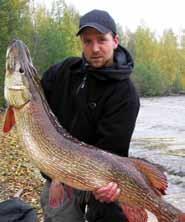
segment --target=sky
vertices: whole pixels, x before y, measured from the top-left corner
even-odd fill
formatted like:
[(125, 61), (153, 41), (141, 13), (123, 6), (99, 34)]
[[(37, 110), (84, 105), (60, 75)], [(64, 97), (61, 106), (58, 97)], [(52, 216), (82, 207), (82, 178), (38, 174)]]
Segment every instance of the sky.
[[(108, 11), (112, 16), (116, 22), (120, 24), (124, 31), (127, 27), (129, 30), (134, 32), (139, 25), (144, 25), (150, 28), (151, 31), (155, 32), (156, 35), (161, 35), (165, 29), (171, 28), (178, 36), (182, 30), (185, 29), (185, 0), (64, 0), (69, 5), (73, 5), (76, 10), (82, 15), (89, 11), (93, 9), (100, 9)], [(35, 0), (40, 3), (45, 4), (45, 6), (49, 8), (53, 0)]]

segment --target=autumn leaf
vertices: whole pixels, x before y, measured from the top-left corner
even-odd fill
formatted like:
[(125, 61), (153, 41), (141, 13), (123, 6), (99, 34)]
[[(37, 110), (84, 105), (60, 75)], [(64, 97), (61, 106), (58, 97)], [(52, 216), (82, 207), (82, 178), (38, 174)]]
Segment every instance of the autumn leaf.
[(42, 210), (40, 204), (40, 194), (42, 186), (44, 181), (39, 172), (32, 164), (27, 156), (26, 152), (20, 145), (17, 137), (16, 128), (15, 128), (8, 134), (3, 134), (2, 129), (3, 117), (3, 113), (0, 113), (0, 155), (1, 159), (0, 164), (0, 202), (11, 198), (21, 189), (23, 190), (22, 194), (20, 198), (24, 201), (29, 204), (36, 209), (38, 218), (39, 218), (39, 222), (43, 221), (42, 214)]

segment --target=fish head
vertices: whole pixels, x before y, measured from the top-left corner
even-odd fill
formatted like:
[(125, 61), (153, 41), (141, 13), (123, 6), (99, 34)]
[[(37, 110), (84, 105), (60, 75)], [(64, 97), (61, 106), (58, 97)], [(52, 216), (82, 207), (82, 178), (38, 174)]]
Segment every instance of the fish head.
[(26, 104), (31, 100), (32, 96), (30, 89), (31, 88), (30, 84), (30, 80), (36, 72), (36, 70), (32, 64), (31, 57), (28, 49), (26, 45), (20, 40), (13, 40), (10, 44), (7, 50), (6, 57), (6, 65), (5, 80), (4, 95), (5, 99), (9, 106), (16, 107), (14, 108), (19, 108)]

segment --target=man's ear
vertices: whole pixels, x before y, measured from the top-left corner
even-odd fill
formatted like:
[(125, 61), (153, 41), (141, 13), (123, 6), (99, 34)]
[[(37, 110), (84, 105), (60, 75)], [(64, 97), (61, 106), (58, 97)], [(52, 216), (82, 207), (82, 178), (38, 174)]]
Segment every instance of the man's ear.
[(117, 33), (114, 37), (114, 49), (116, 49), (118, 47), (119, 43), (119, 37)]

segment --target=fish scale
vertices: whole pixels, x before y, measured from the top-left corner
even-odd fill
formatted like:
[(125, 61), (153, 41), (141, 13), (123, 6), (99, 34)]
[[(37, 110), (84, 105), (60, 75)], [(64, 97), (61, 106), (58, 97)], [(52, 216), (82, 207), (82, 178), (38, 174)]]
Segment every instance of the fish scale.
[[(118, 201), (127, 217), (129, 222), (146, 222), (147, 220), (145, 209), (153, 213), (157, 217), (159, 222), (185, 222), (185, 215), (181, 211), (162, 199), (162, 195), (167, 187), (167, 182), (165, 177), (161, 171), (154, 165), (139, 159), (118, 156), (81, 142), (69, 135), (65, 129), (63, 129), (50, 109), (44, 96), (36, 70), (33, 66), (28, 48), (21, 40), (14, 40), (10, 45), (7, 50), (5, 82), (5, 98), (8, 104), (7, 114), (5, 119), (4, 130), (6, 132), (10, 131), (13, 125), (16, 124), (20, 140), (23, 146), (27, 151), (31, 159), (39, 170), (51, 178), (74, 188), (89, 191), (94, 191), (99, 188), (106, 185), (110, 182), (116, 182), (121, 191)], [(11, 65), (14, 60), (14, 66)]]

